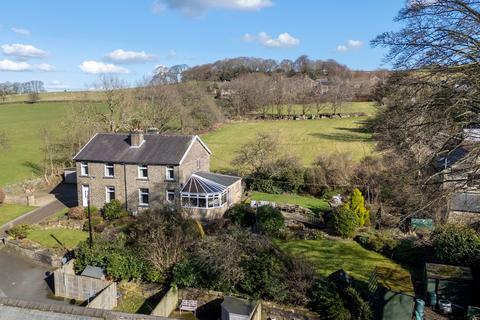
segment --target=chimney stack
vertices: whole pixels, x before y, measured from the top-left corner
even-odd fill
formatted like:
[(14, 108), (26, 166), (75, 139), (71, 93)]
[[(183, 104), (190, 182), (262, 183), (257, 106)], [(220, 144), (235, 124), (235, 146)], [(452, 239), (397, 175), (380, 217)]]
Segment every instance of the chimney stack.
[(154, 127), (151, 127), (147, 129), (147, 134), (159, 134), (159, 129)]
[(136, 130), (130, 134), (130, 141), (131, 147), (141, 147), (139, 146), (143, 143), (144, 139), (143, 131), (139, 130)]

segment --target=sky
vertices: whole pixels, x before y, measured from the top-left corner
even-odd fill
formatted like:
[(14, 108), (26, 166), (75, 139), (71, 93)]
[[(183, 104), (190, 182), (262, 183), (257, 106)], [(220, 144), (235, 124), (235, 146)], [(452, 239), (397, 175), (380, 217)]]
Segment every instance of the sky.
[(52, 0), (4, 0), (0, 12), (0, 82), (42, 80), (48, 91), (79, 90), (91, 89), (101, 74), (115, 74), (132, 86), (151, 75), (157, 65), (171, 66), (177, 64), (197, 65), (231, 57), (242, 56), (293, 60), (304, 53), (313, 59), (333, 59), (353, 69), (370, 70), (390, 67), (384, 60), (385, 49), (371, 47), (369, 42), (381, 32), (398, 30), (399, 25), (393, 21), (398, 12), (405, 4), (405, 0), (168, 0), (81, 0), (74, 1)]

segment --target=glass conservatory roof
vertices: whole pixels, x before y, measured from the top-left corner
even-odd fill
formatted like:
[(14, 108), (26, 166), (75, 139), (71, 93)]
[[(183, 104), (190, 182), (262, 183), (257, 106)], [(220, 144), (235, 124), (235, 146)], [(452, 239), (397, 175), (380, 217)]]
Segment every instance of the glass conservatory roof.
[(220, 193), (226, 190), (228, 186), (229, 186), (240, 179), (239, 177), (228, 176), (219, 174), (207, 173), (200, 172), (192, 174), (181, 190), (182, 193), (197, 194), (205, 194)]

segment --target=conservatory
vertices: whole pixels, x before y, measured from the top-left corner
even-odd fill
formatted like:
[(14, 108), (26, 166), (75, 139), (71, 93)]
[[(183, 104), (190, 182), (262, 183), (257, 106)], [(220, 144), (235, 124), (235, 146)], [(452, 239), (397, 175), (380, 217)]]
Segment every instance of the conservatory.
[(241, 188), (240, 184), (241, 178), (237, 177), (211, 173), (207, 172), (198, 172), (191, 175), (181, 190), (181, 205), (185, 208), (205, 209), (222, 208), (227, 208), (239, 198), (237, 194)]

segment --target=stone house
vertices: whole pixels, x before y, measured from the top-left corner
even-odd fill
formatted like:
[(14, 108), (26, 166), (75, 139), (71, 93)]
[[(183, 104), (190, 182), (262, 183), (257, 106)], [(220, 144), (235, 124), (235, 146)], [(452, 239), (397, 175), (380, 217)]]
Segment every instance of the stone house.
[(161, 135), (155, 132), (146, 133), (136, 132), (128, 134), (112, 133), (96, 134), (73, 158), (76, 164), (78, 204), (84, 207), (90, 205), (100, 208), (115, 198), (124, 204), (126, 209), (133, 214), (155, 206), (172, 206), (178, 208), (183, 208), (195, 217), (207, 219), (220, 216), (233, 204), (240, 201), (242, 192), (241, 178), (232, 176), (210, 173), (210, 157), (212, 152), (198, 136), (188, 135)]
[(435, 160), (434, 166), (440, 173), (443, 189), (449, 193), (449, 195), (446, 200), (445, 211), (445, 220), (450, 223), (467, 224), (472, 224), (480, 222), (480, 176), (472, 166), (470, 160), (466, 160), (471, 150), (478, 148), (478, 144), (480, 141), (480, 128), (464, 129), (464, 139), (461, 145), (452, 152), (447, 155), (439, 157)]

